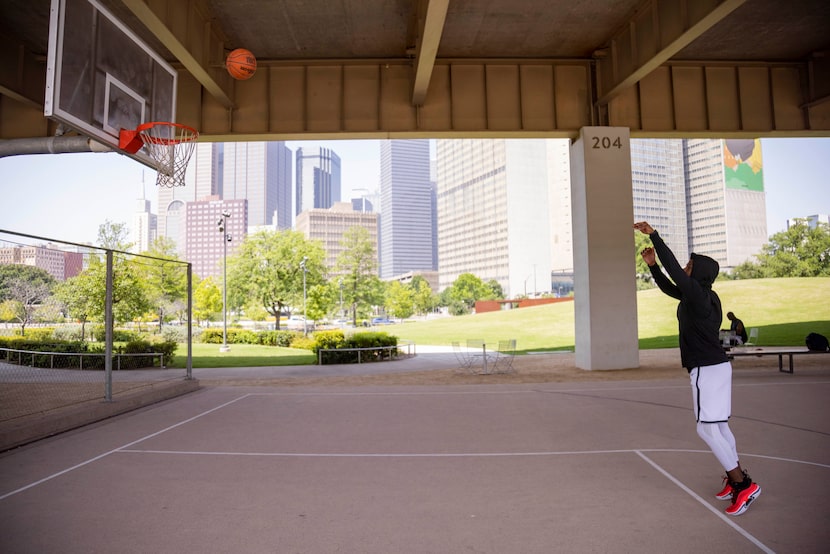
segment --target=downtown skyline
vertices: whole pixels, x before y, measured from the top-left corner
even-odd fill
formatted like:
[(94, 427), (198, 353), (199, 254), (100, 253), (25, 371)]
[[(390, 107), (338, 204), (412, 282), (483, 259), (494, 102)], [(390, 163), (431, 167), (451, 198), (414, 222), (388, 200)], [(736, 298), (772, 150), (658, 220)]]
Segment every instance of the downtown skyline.
[[(19, 209), (8, 210), (0, 223), (0, 228), (50, 238), (82, 243), (95, 243), (99, 226), (107, 221), (130, 224), (135, 210), (135, 200), (143, 197), (151, 202), (151, 212), (158, 213), (154, 171), (128, 158), (112, 153), (36, 155), (7, 157), (0, 160), (0, 172), (4, 176), (0, 186), (0, 196), (3, 206), (23, 206)], [(830, 156), (830, 139), (762, 139), (768, 235), (785, 230), (787, 218), (830, 213), (830, 185), (827, 181), (825, 166)], [(349, 140), (345, 141), (287, 141), (286, 145), (294, 152), (302, 145), (331, 147), (342, 159), (342, 200), (347, 201), (354, 197), (378, 191), (380, 182), (380, 140)]]

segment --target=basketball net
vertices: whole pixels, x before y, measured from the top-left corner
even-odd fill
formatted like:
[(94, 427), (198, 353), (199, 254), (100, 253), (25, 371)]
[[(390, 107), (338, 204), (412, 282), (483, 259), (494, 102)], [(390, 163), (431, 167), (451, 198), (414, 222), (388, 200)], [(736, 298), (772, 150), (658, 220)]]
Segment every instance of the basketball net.
[(195, 129), (184, 125), (170, 122), (151, 122), (140, 125), (135, 131), (121, 130), (121, 148), (130, 153), (135, 153), (143, 146), (155, 163), (157, 174), (156, 185), (163, 187), (174, 187), (185, 186), (185, 174), (188, 162), (194, 150), (198, 133)]

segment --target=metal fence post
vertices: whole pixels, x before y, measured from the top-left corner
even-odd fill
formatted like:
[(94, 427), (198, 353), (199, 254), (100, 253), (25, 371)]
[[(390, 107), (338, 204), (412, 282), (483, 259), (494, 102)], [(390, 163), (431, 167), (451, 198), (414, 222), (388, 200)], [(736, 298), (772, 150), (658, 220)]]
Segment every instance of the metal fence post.
[[(193, 379), (192, 372), (192, 321), (193, 317), (192, 312), (193, 297), (192, 284), (192, 264), (188, 263), (186, 267), (187, 291), (187, 349), (186, 372), (186, 379), (189, 380)], [(163, 363), (163, 353), (162, 355), (162, 365)]]
[(106, 289), (105, 312), (105, 398), (106, 402), (112, 402), (112, 361), (113, 339), (113, 328), (114, 324), (112, 311), (113, 301), (113, 251), (108, 249), (106, 252)]

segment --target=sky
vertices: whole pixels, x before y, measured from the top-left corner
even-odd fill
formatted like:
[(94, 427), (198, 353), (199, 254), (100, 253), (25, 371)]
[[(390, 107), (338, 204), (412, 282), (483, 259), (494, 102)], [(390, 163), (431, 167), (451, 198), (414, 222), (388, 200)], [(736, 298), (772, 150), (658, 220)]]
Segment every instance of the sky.
[[(96, 243), (98, 227), (107, 221), (130, 224), (138, 202), (142, 195), (151, 202), (153, 212), (157, 214), (155, 172), (130, 158), (116, 153), (75, 153), (0, 157), (0, 229), (80, 243)], [(785, 230), (788, 218), (830, 213), (830, 138), (761, 139), (767, 212), (768, 235)], [(375, 140), (345, 140), (341, 141), (310, 141), (306, 144), (331, 147), (341, 158), (343, 201), (359, 195), (361, 190), (377, 191), (380, 179), (380, 142)], [(304, 142), (290, 141), (286, 143), (293, 151)]]

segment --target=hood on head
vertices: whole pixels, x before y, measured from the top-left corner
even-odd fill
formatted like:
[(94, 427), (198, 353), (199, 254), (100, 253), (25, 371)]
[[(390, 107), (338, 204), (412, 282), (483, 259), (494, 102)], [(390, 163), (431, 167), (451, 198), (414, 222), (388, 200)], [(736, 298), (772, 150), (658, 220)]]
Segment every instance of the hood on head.
[(694, 261), (692, 269), (691, 277), (697, 281), (703, 286), (707, 287), (711, 287), (719, 273), (719, 263), (711, 257), (703, 255), (692, 253), (690, 258)]

